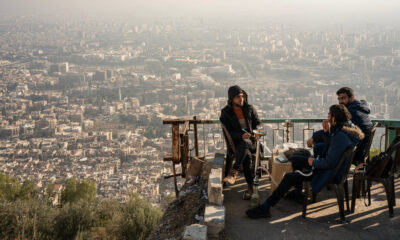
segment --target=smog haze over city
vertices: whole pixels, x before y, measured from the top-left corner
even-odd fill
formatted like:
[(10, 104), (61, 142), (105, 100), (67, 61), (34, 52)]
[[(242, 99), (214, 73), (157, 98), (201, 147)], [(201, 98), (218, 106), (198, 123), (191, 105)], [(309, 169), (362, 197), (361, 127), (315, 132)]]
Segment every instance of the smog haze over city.
[(18, 16), (25, 15), (38, 16), (42, 15), (55, 16), (80, 16), (84, 18), (89, 16), (97, 19), (127, 17), (133, 18), (140, 17), (144, 17), (148, 20), (160, 17), (178, 17), (185, 16), (190, 17), (194, 16), (208, 18), (218, 19), (225, 18), (231, 20), (242, 18), (252, 19), (253, 18), (268, 19), (277, 23), (289, 21), (300, 22), (309, 20), (313, 21), (318, 20), (320, 24), (330, 23), (375, 22), (395, 23), (399, 19), (398, 12), (400, 5), (399, 1), (391, 0), (384, 1), (372, 0), (355, 0), (351, 1), (339, 0), (334, 1), (332, 0), (323, 1), (315, 0), (284, 0), (280, 1), (266, 0), (237, 0), (233, 1), (225, 0), (205, 0), (201, 1), (189, 0), (150, 0), (146, 1), (130, 0), (116, 0), (112, 1), (102, 0), (87, 0), (83, 1), (75, 0), (66, 1), (58, 0), (3, 0), (2, 5), (1, 12), (5, 13), (10, 16)]
[[(96, 183), (96, 196), (124, 203), (131, 192), (136, 192), (153, 205), (160, 208), (164, 199), (175, 194), (172, 178), (165, 180), (163, 176), (172, 175), (171, 163), (163, 160), (165, 153), (171, 152), (171, 125), (163, 125), (163, 120), (180, 118), (219, 119), (221, 109), (227, 104), (227, 88), (232, 85), (239, 85), (249, 93), (249, 102), (255, 106), (261, 118), (326, 118), (329, 106), (337, 102), (336, 90), (344, 86), (353, 87), (356, 99), (367, 100), (371, 109), (370, 117), (374, 119), (400, 119), (400, 1), (356, 0), (158, 0), (134, 1), (126, 0), (0, 0), (0, 173), (17, 178), (21, 182), (30, 179), (38, 186), (38, 195), (45, 195), (47, 185), (53, 184), (59, 197), (69, 178), (88, 179)], [(218, 125), (199, 127), (200, 137), (199, 142), (201, 154), (213, 153), (222, 147), (224, 140)], [(295, 135), (295, 141), (302, 142), (301, 125)], [(264, 124), (264, 130), (272, 133), (276, 125)], [(53, 204), (59, 204), (60, 198), (52, 197)], [(275, 139), (282, 138), (279, 132)]]

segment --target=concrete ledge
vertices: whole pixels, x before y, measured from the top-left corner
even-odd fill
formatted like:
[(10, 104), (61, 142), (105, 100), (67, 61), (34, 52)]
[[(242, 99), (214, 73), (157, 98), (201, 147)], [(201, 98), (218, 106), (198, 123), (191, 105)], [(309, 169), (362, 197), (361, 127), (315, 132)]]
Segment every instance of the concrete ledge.
[(219, 168), (223, 169), (224, 167), (225, 158), (225, 154), (220, 152), (216, 152), (218, 153), (215, 153), (215, 156), (213, 160), (212, 167), (213, 168)]
[(216, 169), (211, 169), (211, 170), (208, 181), (208, 197), (209, 203), (219, 205), (223, 205), (223, 200), (224, 198), (222, 192), (223, 187), (222, 182), (222, 171), (221, 167)]
[(210, 205), (206, 205), (205, 209), (205, 213), (204, 220), (208, 228), (208, 232), (207, 234), (209, 238), (218, 238), (220, 233), (224, 228), (225, 224), (225, 207), (223, 206)]
[(211, 164), (211, 168), (210, 173), (208, 179), (208, 185), (207, 191), (209, 204), (206, 205), (205, 209), (204, 218), (204, 222), (207, 227), (207, 235), (209, 239), (218, 239), (220, 232), (224, 230), (225, 224), (225, 208), (223, 205), (224, 197), (222, 192), (223, 190), (223, 182), (222, 178), (225, 159), (224, 160), (225, 154), (223, 153), (216, 153), (214, 159), (209, 159)]
[(207, 240), (207, 226), (205, 225), (197, 224), (193, 224), (189, 226), (184, 227), (186, 228), (185, 229), (183, 236), (183, 240)]

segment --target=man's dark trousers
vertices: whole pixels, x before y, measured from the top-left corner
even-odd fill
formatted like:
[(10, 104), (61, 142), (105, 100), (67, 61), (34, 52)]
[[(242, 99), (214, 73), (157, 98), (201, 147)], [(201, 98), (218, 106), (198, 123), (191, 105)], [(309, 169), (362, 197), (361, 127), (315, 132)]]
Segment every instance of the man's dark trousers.
[(254, 140), (248, 139), (244, 139), (239, 142), (236, 146), (237, 151), (236, 156), (236, 160), (233, 166), (233, 169), (238, 170), (240, 170), (240, 165), (243, 164), (243, 170), (245, 177), (246, 181), (249, 185), (253, 183), (254, 175), (254, 163), (253, 163), (251, 155), (256, 152), (256, 143)]
[(304, 176), (297, 172), (289, 172), (291, 173), (286, 173), (284, 177), (281, 182), (271, 195), (262, 205), (269, 204), (267, 205), (272, 206), (276, 205), (283, 196), (289, 191), (291, 187), (295, 187), (295, 189), (301, 192), (304, 180), (305, 181), (311, 181), (312, 177), (313, 176), (307, 176), (309, 177)]

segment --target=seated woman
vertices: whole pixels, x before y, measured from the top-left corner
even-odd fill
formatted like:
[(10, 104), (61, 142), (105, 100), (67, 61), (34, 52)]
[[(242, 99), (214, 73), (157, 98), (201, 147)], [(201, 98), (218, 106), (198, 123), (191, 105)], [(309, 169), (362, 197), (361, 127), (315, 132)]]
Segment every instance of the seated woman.
[[(247, 216), (251, 218), (265, 218), (270, 217), (270, 207), (275, 206), (284, 195), (288, 192), (291, 187), (294, 187), (301, 190), (303, 181), (307, 180), (311, 180), (312, 191), (316, 193), (320, 191), (326, 185), (333, 175), (342, 155), (348, 148), (356, 145), (360, 140), (364, 138), (364, 135), (360, 129), (349, 121), (351, 119), (351, 115), (344, 105), (332, 105), (329, 110), (328, 120), (324, 120), (322, 124), (324, 132), (328, 135), (325, 157), (321, 157), (316, 159), (311, 157), (308, 160), (308, 165), (313, 168), (313, 173), (309, 175), (302, 174), (297, 171), (285, 174), (284, 178), (272, 195), (261, 204), (253, 208), (246, 211)], [(336, 182), (344, 175), (345, 168), (336, 175)]]

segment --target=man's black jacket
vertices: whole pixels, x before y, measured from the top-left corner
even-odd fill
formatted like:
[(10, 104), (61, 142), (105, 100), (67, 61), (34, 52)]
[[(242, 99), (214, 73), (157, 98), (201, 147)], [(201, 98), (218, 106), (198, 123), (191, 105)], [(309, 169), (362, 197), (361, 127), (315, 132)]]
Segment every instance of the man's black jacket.
[(243, 131), (238, 119), (235, 114), (232, 104), (233, 99), (237, 94), (242, 93), (245, 95), (245, 99), (244, 104), (242, 108), (243, 114), (247, 125), (249, 129), (245, 129), (250, 132), (258, 128), (256, 127), (262, 123), (259, 118), (255, 108), (251, 105), (247, 103), (247, 93), (238, 86), (234, 86), (229, 89), (228, 94), (229, 98), (228, 103), (221, 111), (220, 121), (226, 128), (234, 141), (235, 145), (239, 144), (242, 139)]

